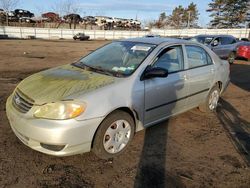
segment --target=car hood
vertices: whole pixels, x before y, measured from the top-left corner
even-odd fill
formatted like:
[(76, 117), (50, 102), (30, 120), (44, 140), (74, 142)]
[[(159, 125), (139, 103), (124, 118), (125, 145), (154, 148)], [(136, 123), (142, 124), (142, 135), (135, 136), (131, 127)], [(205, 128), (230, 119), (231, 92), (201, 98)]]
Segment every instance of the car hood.
[(77, 67), (70, 65), (66, 65), (46, 70), (35, 74), (23, 80), (17, 87), (24, 95), (33, 100), (36, 104), (40, 105), (45, 103), (58, 101), (70, 98), (69, 96), (75, 94), (79, 92), (86, 93), (97, 89), (111, 84), (115, 82), (115, 77), (113, 77), (93, 72), (87, 71)]

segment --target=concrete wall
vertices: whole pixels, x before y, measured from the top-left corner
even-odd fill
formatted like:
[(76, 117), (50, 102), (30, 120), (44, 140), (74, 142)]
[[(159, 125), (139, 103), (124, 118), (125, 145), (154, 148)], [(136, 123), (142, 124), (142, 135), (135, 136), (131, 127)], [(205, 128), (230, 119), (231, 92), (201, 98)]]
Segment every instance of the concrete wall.
[(28, 36), (35, 36), (36, 38), (51, 39), (57, 39), (61, 38), (68, 39), (72, 39), (72, 38), (75, 34), (84, 32), (85, 34), (90, 36), (90, 39), (119, 39), (124, 38), (141, 37), (147, 34), (148, 34), (148, 32), (142, 31), (120, 31), (116, 30), (112, 31), (106, 30), (92, 30), (74, 29), (76, 30), (70, 29), (61, 29), (41, 28), (20, 27), (9, 27), (1, 26), (0, 29), (0, 36), (2, 33), (2, 35), (6, 34), (10, 37), (19, 38), (28, 38)]
[(41, 28), (19, 27), (12, 27), (0, 26), (0, 35), (8, 35), (9, 37), (20, 38), (28, 38), (28, 36), (33, 36), (37, 38), (50, 39), (60, 39), (58, 38), (71, 39), (76, 33), (83, 32), (91, 37), (89, 39), (119, 39), (124, 38), (141, 37), (150, 33), (157, 34), (164, 36), (192, 36), (200, 34), (227, 34), (232, 35), (238, 38), (248, 38), (250, 30), (242, 29), (192, 29), (170, 30), (163, 30), (153, 29), (150, 31), (125, 31), (111, 30), (113, 31), (105, 30), (91, 30), (75, 29), (77, 30), (69, 29), (61, 29)]

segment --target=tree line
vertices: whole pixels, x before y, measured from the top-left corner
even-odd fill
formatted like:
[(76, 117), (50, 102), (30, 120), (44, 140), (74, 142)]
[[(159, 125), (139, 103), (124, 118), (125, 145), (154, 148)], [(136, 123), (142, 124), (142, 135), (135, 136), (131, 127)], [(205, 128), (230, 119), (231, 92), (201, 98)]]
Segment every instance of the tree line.
[(234, 28), (243, 27), (246, 23), (250, 21), (250, 17), (249, 13), (250, 7), (250, 1), (248, 0), (212, 0), (212, 1), (208, 6), (210, 7), (206, 10), (211, 13), (210, 16), (212, 19), (210, 22), (210, 26), (214, 28)]
[[(235, 28), (246, 27), (244, 26), (250, 27), (249, 23), (250, 21), (250, 0), (213, 0), (208, 4), (207, 11), (210, 15), (211, 20), (208, 25), (209, 28)], [(186, 8), (181, 5), (175, 7), (170, 15), (166, 15), (166, 13), (162, 12), (157, 20), (149, 23), (149, 27), (164, 28), (173, 28), (177, 29), (188, 28), (200, 28), (199, 23), (198, 25), (199, 15), (200, 15), (198, 10), (197, 5), (192, 2)]]

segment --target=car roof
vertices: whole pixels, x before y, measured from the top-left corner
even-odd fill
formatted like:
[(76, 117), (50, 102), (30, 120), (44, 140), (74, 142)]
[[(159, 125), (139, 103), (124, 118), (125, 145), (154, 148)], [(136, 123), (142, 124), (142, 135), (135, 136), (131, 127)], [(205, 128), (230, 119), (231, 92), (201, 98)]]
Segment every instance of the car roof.
[(178, 43), (183, 44), (187, 43), (188, 44), (192, 44), (193, 42), (181, 39), (171, 38), (155, 37), (141, 37), (139, 38), (133, 38), (118, 40), (121, 41), (136, 42), (140, 43), (144, 43), (158, 45), (162, 43), (170, 43), (168, 44), (174, 43)]
[(198, 35), (193, 37), (227, 37), (236, 38), (234, 36), (230, 35), (208, 35), (204, 34), (202, 35)]

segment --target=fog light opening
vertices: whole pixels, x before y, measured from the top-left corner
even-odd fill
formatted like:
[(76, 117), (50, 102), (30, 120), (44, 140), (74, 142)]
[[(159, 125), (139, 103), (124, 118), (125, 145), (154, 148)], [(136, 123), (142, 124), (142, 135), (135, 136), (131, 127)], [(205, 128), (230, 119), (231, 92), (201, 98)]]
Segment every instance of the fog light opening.
[(65, 145), (52, 145), (41, 143), (40, 142), (41, 147), (42, 147), (48, 150), (55, 151), (60, 151), (64, 149)]

